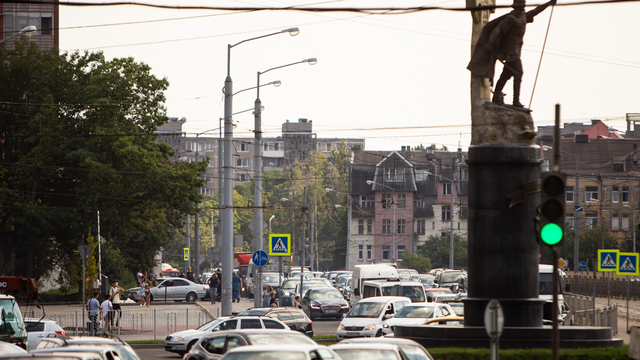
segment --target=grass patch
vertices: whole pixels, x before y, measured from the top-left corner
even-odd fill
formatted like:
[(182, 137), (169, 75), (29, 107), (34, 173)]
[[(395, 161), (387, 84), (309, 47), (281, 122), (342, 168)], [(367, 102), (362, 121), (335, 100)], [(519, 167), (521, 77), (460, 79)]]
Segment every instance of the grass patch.
[(317, 341), (322, 340), (326, 340), (331, 339), (329, 340), (334, 340), (336, 339), (336, 335), (332, 335), (329, 334), (325, 335), (315, 335), (313, 336), (313, 340), (317, 342)]

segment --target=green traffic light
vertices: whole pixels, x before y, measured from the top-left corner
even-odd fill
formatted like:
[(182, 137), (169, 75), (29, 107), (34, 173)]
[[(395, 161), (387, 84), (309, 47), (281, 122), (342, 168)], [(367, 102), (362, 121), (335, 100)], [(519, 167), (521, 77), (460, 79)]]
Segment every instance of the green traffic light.
[(549, 223), (544, 225), (540, 232), (540, 237), (542, 241), (546, 244), (550, 246), (558, 244), (562, 239), (563, 235), (563, 231), (561, 227), (554, 223)]

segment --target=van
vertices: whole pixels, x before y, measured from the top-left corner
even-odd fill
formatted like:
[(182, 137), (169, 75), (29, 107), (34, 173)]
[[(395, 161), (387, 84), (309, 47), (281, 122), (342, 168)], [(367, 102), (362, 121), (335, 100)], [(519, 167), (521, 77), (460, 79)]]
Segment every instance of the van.
[(383, 335), (382, 327), (385, 320), (393, 317), (401, 308), (410, 303), (410, 299), (404, 297), (388, 296), (382, 297), (373, 297), (362, 300), (356, 304), (342, 320), (336, 332), (336, 338), (339, 341), (345, 338), (364, 337), (378, 337)]
[(363, 286), (364, 286), (363, 282), (370, 280), (383, 280), (398, 281), (399, 279), (396, 267), (385, 264), (364, 264), (360, 265), (355, 265), (352, 275), (351, 286), (353, 290), (353, 294), (350, 298), (350, 305), (355, 306), (358, 301), (362, 299)]
[[(548, 301), (552, 301), (553, 279), (553, 272), (554, 266), (546, 264), (539, 264), (539, 298)], [(558, 314), (563, 314), (563, 311), (567, 311), (567, 307), (564, 302), (563, 295), (564, 290), (565, 286), (565, 282), (566, 274), (558, 269), (559, 273), (558, 294), (558, 305), (559, 309)]]
[(422, 284), (418, 282), (404, 281), (369, 280), (363, 282), (363, 286), (362, 299), (377, 296), (402, 296), (410, 298), (412, 302), (426, 302), (425, 292)]

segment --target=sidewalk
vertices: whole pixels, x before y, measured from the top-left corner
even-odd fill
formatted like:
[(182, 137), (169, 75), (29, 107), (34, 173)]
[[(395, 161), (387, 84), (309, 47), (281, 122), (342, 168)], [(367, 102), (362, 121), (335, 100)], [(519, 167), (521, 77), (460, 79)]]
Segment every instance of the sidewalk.
[[(211, 304), (209, 300), (200, 300), (195, 303), (204, 308), (215, 318), (221, 317), (221, 302), (216, 302), (215, 304)], [(245, 310), (249, 308), (254, 307), (254, 300), (242, 297), (239, 303), (235, 302), (232, 303), (232, 312), (237, 313)]]

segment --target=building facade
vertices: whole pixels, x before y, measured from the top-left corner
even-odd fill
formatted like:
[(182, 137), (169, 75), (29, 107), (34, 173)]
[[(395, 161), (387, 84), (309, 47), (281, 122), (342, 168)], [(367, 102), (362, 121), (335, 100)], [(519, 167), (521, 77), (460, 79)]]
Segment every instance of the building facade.
[[(37, 30), (35, 34), (31, 35), (29, 40), (37, 43), (41, 50), (47, 50), (59, 47), (59, 38), (58, 34), (59, 22), (59, 6), (57, 1), (52, 0), (37, 4), (19, 3), (14, 3), (8, 2), (0, 4), (0, 28), (2, 28), (2, 37), (0, 41), (7, 39), (16, 34), (26, 27), (31, 25), (35, 26)], [(11, 46), (14, 39), (8, 41), (7, 45)]]

